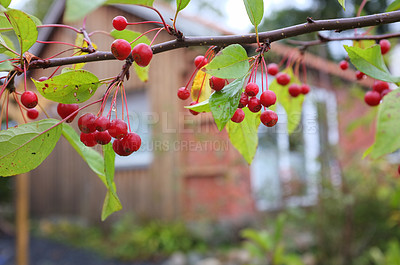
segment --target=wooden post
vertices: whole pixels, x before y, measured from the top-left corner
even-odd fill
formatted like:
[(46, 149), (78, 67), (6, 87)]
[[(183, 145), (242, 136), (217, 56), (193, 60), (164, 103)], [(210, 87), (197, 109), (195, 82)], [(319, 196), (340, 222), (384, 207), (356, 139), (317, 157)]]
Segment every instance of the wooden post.
[(24, 173), (16, 176), (16, 261), (16, 265), (29, 265), (29, 173)]

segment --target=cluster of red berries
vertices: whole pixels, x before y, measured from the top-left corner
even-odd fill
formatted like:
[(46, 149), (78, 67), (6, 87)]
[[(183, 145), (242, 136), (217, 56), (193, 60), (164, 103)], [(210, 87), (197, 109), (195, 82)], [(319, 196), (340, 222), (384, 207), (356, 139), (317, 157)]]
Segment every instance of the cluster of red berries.
[[(274, 63), (270, 63), (267, 67), (267, 72), (272, 76), (276, 76), (276, 80), (279, 85), (285, 86), (290, 83), (291, 78), (290, 77), (287, 73), (279, 72), (279, 67), (278, 65)], [(289, 94), (293, 97), (297, 97), (301, 94), (305, 95), (309, 93), (310, 89), (309, 85), (305, 84), (301, 84), (301, 85), (294, 83), (289, 86), (288, 90)]]
[[(234, 122), (239, 123), (243, 121), (245, 115), (242, 109), (247, 106), (250, 111), (256, 113), (260, 111), (262, 107), (268, 108), (276, 103), (276, 94), (270, 90), (266, 90), (261, 93), (260, 98), (257, 97), (259, 90), (259, 86), (254, 82), (248, 82), (245, 87), (245, 91), (241, 95), (239, 102), (238, 108), (231, 119)], [(278, 120), (278, 116), (274, 111), (270, 110), (266, 110), (261, 113), (260, 119), (263, 124), (268, 127), (272, 127), (276, 124)]]
[[(113, 149), (119, 156), (127, 156), (138, 150), (141, 145), (141, 139), (139, 135), (132, 132), (128, 132), (128, 127), (124, 120), (118, 119), (110, 120), (106, 117), (102, 116), (97, 117), (91, 113), (85, 113), (78, 120), (78, 127), (81, 132), (80, 137), (81, 142), (87, 146), (92, 147), (98, 144), (103, 145), (107, 144), (114, 138), (113, 145)], [(77, 115), (79, 107), (78, 104), (65, 104), (59, 103), (56, 110), (62, 119), (69, 118), (65, 121), (68, 123), (72, 122)]]
[[(111, 46), (111, 51), (115, 57), (119, 60), (125, 60), (132, 53), (133, 60), (140, 66), (143, 67), (148, 66), (153, 56), (152, 50), (150, 46), (144, 43), (138, 43), (135, 47), (131, 48), (131, 44), (127, 41), (123, 39), (115, 39)], [(115, 29), (120, 31), (125, 29), (128, 23), (125, 17), (121, 16), (118, 16), (113, 19), (112, 24)]]
[(139, 135), (133, 132), (128, 132), (128, 127), (126, 122), (120, 119), (114, 119), (110, 121), (107, 117), (103, 116), (96, 117), (93, 113), (84, 113), (78, 120), (78, 126), (81, 132), (80, 137), (81, 142), (87, 146), (92, 147), (98, 144), (105, 145), (109, 143), (112, 138), (116, 138), (113, 142), (113, 149), (119, 156), (127, 156), (138, 150), (141, 145), (141, 139)]
[(20, 99), (23, 106), (27, 108), (27, 112), (26, 113), (28, 117), (28, 118), (33, 120), (37, 118), (39, 116), (39, 112), (38, 111), (35, 107), (36, 107), (38, 103), (38, 99), (37, 94), (31, 91), (26, 91), (23, 93), (22, 94)]
[(376, 106), (380, 104), (382, 98), (391, 91), (388, 83), (384, 81), (376, 80), (373, 85), (371, 90), (365, 93), (364, 99), (365, 103), (369, 105), (370, 106)]

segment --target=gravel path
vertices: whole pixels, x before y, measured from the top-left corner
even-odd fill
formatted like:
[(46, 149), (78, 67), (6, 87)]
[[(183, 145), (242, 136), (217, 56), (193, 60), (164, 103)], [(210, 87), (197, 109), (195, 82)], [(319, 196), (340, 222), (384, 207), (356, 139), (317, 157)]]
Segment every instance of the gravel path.
[[(31, 238), (30, 245), (30, 265), (159, 265), (162, 263), (142, 262), (131, 262), (129, 263), (112, 260), (105, 260), (97, 254), (86, 250), (79, 249), (61, 244), (56, 242), (45, 239)], [(15, 247), (14, 249), (15, 241), (13, 237), (0, 237), (0, 265), (15, 265)]]

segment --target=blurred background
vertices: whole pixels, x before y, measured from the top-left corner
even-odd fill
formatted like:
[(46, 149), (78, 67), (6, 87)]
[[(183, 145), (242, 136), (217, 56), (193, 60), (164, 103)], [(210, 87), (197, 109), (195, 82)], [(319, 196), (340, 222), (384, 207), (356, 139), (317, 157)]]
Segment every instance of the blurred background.
[[(367, 265), (400, 264), (400, 187), (397, 170), (400, 159), (398, 151), (377, 161), (362, 158), (363, 152), (373, 143), (376, 109), (367, 106), (362, 99), (373, 83), (372, 79), (356, 80), (354, 68), (342, 72), (337, 63), (346, 57), (343, 44), (353, 44), (345, 41), (311, 47), (305, 51), (304, 60), (311, 91), (305, 98), (299, 127), (291, 135), (287, 133), (287, 115), (283, 108), (278, 108), (279, 123), (273, 129), (261, 126), (259, 130), (259, 146), (253, 162), (250, 166), (230, 143), (227, 133), (218, 131), (209, 112), (194, 117), (183, 107), (190, 102), (181, 102), (176, 95), (177, 89), (186, 84), (194, 70), (193, 59), (206, 51), (200, 48), (180, 49), (154, 56), (147, 83), (133, 76), (125, 85), (132, 127), (142, 138), (142, 149), (128, 157), (117, 157), (115, 181), (123, 209), (100, 222), (101, 210), (106, 191), (102, 183), (63, 138), (44, 163), (27, 175), (28, 185), (24, 194), (18, 194), (16, 177), (0, 178), (0, 265), (15, 264), (17, 255), (15, 248), (17, 198), (24, 195), (29, 209), (29, 264), (86, 264), (239, 265), (318, 265)], [(177, 26), (186, 36), (237, 34), (252, 32), (242, 1), (236, 0), (213, 1), (199, 0), (191, 2), (178, 19)], [(305, 22), (307, 17), (318, 19), (355, 16), (361, 1), (346, 1), (346, 11), (335, 1), (277, 1), (265, 2), (265, 16), (258, 30), (265, 31)], [(116, 5), (101, 7), (87, 16), (86, 30), (112, 30), (111, 20), (117, 15), (124, 15), (129, 22), (158, 20), (157, 15), (146, 8)], [(63, 23), (64, 0), (13, 0), (12, 5), (36, 16), (46, 23)], [(268, 62), (278, 63), (289, 54), (299, 54), (299, 48), (286, 41), (273, 44), (266, 57)], [(121, 62), (88, 63), (85, 68), (102, 78), (113, 76), (120, 72)], [(76, 34), (60, 27), (43, 32), (46, 39), (74, 43)], [(36, 45), (31, 52), (43, 59), (60, 51), (60, 45)], [(367, 1), (362, 14), (385, 12), (388, 2), (383, 0)], [(174, 1), (155, 1), (155, 6), (167, 20), (174, 17)], [(98, 49), (108, 51), (113, 38), (95, 33), (92, 38)], [(385, 58), (394, 74), (398, 73), (396, 40), (392, 40), (392, 50)], [(399, 25), (375, 27), (371, 32), (384, 33), (395, 31)], [(33, 77), (50, 76), (54, 68), (29, 73)], [(153, 24), (141, 24), (128, 29), (143, 32), (152, 28)], [(46, 104), (50, 116), (57, 117), (56, 105)], [(316, 34), (308, 34), (295, 39), (304, 41), (316, 39)], [(161, 33), (155, 43), (169, 40), (167, 34)], [(337, 33), (321, 32), (326, 36), (337, 36)], [(105, 90), (99, 89), (95, 96), (100, 97)], [(81, 28), (82, 20), (71, 24)]]

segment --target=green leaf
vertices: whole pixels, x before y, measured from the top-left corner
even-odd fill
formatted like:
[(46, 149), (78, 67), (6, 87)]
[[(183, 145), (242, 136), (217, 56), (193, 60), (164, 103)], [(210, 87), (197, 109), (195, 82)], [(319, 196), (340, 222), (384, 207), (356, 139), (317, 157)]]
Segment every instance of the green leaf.
[(98, 78), (93, 74), (85, 70), (75, 70), (71, 71), (65, 72), (50, 79), (40, 82), (36, 80), (32, 79), (37, 89), (42, 96), (50, 100), (61, 103), (67, 104), (80, 103), (84, 102), (94, 95), (97, 89), (101, 84)]
[(10, 61), (6, 61), (2, 63), (0, 63), (0, 71), (9, 71), (14, 70), (14, 66), (12, 65)]
[[(133, 31), (131, 30), (127, 30), (127, 29), (120, 31), (114, 29), (110, 32), (111, 36), (115, 38), (116, 39), (124, 39), (128, 41), (129, 42), (131, 42), (140, 36), (143, 33)], [(151, 41), (147, 38), (149, 37), (143, 35), (142, 37), (141, 37), (133, 43), (131, 45), (132, 49), (135, 46), (140, 43), (144, 43), (150, 45)]]
[(264, 5), (263, 0), (243, 0), (248, 16), (252, 24), (256, 27), (259, 25), (262, 20), (264, 13)]
[(11, 2), (11, 0), (0, 0), (0, 4), (4, 7), (8, 7)]
[(14, 57), (17, 56), (13, 53), (8, 50), (14, 50), (15, 52), (15, 48), (13, 43), (7, 36), (3, 35), (0, 34), (0, 53), (2, 53), (10, 57)]
[(107, 1), (105, 0), (92, 0), (88, 1), (76, 0), (67, 0), (65, 10), (64, 16), (65, 20), (69, 22), (78, 20), (83, 18), (88, 14), (96, 9), (102, 5)]
[(289, 134), (293, 132), (297, 127), (301, 120), (302, 104), (304, 100), (304, 96), (300, 95), (297, 97), (293, 97), (288, 93), (288, 89), (291, 84), (296, 83), (300, 84), (299, 80), (295, 77), (291, 68), (287, 68), (282, 72), (286, 72), (292, 78), (289, 84), (285, 86), (282, 86), (277, 83), (276, 79), (271, 82), (269, 89), (275, 92), (277, 98), (277, 102), (283, 106), (286, 112), (287, 116), (288, 122), (287, 126)]
[(249, 65), (247, 53), (245, 49), (241, 45), (237, 44), (232, 44), (220, 51), (214, 58), (210, 63), (205, 66), (206, 72), (213, 76), (221, 78), (240, 78), (247, 74), (249, 69)]
[(251, 164), (256, 152), (258, 144), (258, 128), (260, 124), (260, 112), (256, 113), (251, 112), (246, 106), (243, 110), (245, 114), (245, 118), (241, 123), (237, 123), (229, 121), (226, 128), (232, 145), (236, 148), (249, 164)]
[(209, 99), (208, 99), (193, 105), (189, 106), (185, 106), (185, 108), (193, 110), (199, 112), (211, 112), (210, 104), (209, 103)]
[(154, 0), (110, 0), (106, 1), (106, 4), (127, 4), (138, 5), (151, 6), (149, 7), (153, 6), (153, 4)]
[(344, 11), (345, 9), (345, 0), (338, 0), (339, 3), (342, 7)]
[(387, 7), (386, 12), (389, 12), (394, 11), (400, 9), (400, 0), (396, 0), (393, 2)]
[(400, 148), (400, 113), (399, 109), (400, 103), (400, 91), (397, 89), (387, 94), (384, 98), (382, 102), (379, 106), (376, 129), (375, 137), (375, 141), (371, 150), (370, 153), (371, 158), (376, 159), (383, 155), (391, 153), (395, 151)]
[(105, 168), (104, 166), (106, 178), (108, 190), (106, 196), (103, 206), (101, 219), (103, 221), (111, 214), (122, 209), (121, 203), (116, 193), (116, 188), (114, 180), (115, 164), (115, 153), (112, 147), (112, 143), (110, 143), (104, 146), (103, 145), (104, 158)]
[(113, 164), (112, 155), (109, 150), (110, 148), (110, 143), (107, 147), (107, 154), (105, 151), (105, 158), (102, 157), (98, 152), (91, 148), (86, 146), (80, 141), (80, 137), (76, 132), (71, 126), (67, 124), (63, 124), (62, 131), (63, 136), (66, 138), (71, 145), (84, 160), (88, 165), (98, 176), (107, 188), (107, 192), (103, 206), (102, 219), (103, 220), (111, 213), (118, 210), (122, 208), (122, 206), (116, 194), (115, 185), (113, 179), (114, 169)]
[(0, 13), (0, 32), (9, 31), (13, 30), (12, 26), (4, 14), (3, 12), (1, 15)]
[(147, 82), (149, 78), (149, 64), (148, 66), (142, 67), (134, 63), (133, 65), (135, 72), (139, 79), (143, 82)]
[(177, 10), (176, 12), (178, 12), (182, 10), (189, 4), (190, 0), (176, 0)]
[(88, 1), (76, 0), (67, 0), (66, 5), (65, 13), (64, 15), (67, 22), (75, 21), (84, 18), (88, 14), (104, 4), (126, 4), (139, 5), (152, 6), (154, 1), (155, 0), (92, 0)]
[(62, 126), (62, 134), (71, 145), (83, 159), (88, 165), (93, 172), (97, 174), (106, 187), (107, 183), (104, 171), (104, 160), (102, 156), (98, 152), (91, 148), (84, 145), (80, 140), (80, 136), (76, 132), (70, 125), (63, 123)]
[(344, 47), (346, 50), (353, 65), (360, 71), (371, 77), (376, 79), (395, 83), (400, 82), (400, 78), (392, 76), (389, 71), (384, 61), (379, 45), (375, 45), (371, 47), (365, 49), (361, 49), (361, 48), (344, 45)]
[(11, 176), (31, 171), (41, 164), (47, 156), (51, 153), (55, 146), (61, 135), (61, 126), (56, 124), (60, 121), (53, 119), (45, 119), (43, 120), (20, 125), (19, 126), (0, 131), (0, 176)]
[(210, 108), (217, 126), (220, 131), (222, 130), (233, 115), (237, 109), (243, 86), (246, 77), (242, 77), (244, 78), (237, 79), (232, 82), (224, 87), (221, 91), (216, 91), (210, 96), (209, 101)]
[[(13, 30), (13, 28), (9, 21), (6, 17), (4, 13), (0, 13), (0, 32), (11, 31)], [(35, 24), (37, 26), (42, 24), (40, 20), (36, 17), (32, 15), (28, 14), (27, 14), (32, 20)]]
[(35, 22), (31, 18), (29, 15), (19, 10), (14, 9), (10, 9), (6, 12), (11, 22), (11, 24), (19, 41), (21, 50), (21, 54), (25, 53), (37, 41), (38, 33)]
[[(124, 39), (130, 42), (134, 40), (139, 37), (142, 33), (129, 30), (117, 31), (119, 30), (112, 30), (110, 34), (116, 39)], [(148, 81), (149, 66), (143, 67), (138, 66), (136, 63), (133, 64), (135, 72), (141, 81), (144, 82)], [(138, 40), (131, 44), (132, 48), (138, 44), (140, 43), (144, 43), (150, 45), (151, 41), (149, 40), (147, 36), (143, 36), (138, 39)]]

